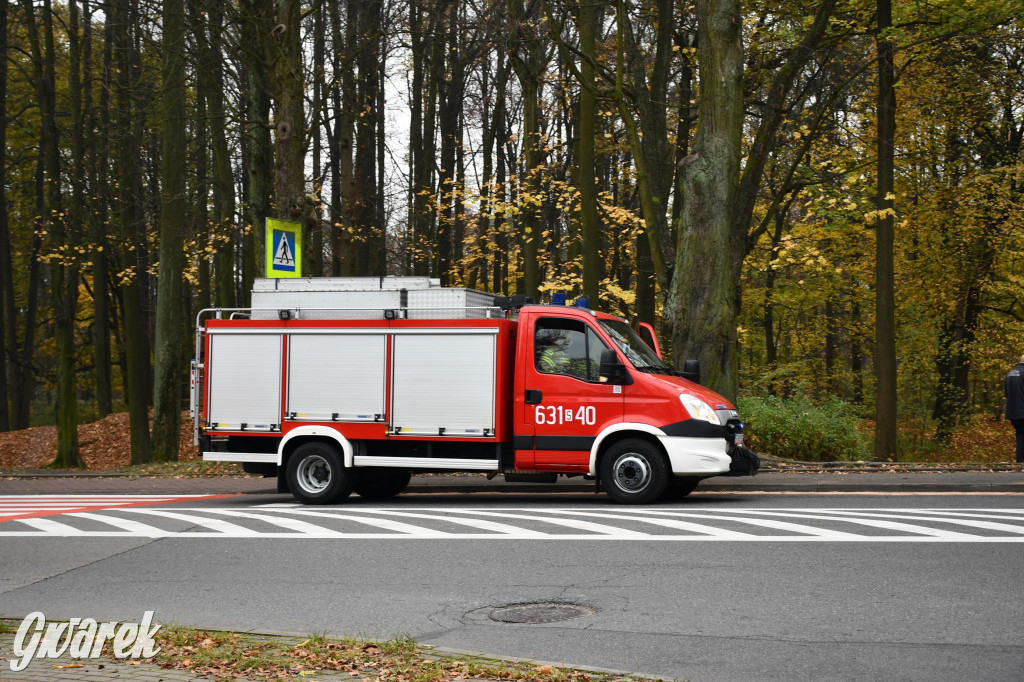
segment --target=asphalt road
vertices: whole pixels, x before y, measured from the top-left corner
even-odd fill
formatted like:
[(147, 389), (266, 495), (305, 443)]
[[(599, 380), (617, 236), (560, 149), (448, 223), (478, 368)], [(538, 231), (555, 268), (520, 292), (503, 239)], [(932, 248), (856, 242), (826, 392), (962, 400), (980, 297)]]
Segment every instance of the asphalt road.
[[(1024, 664), (1024, 602), (1020, 588), (1024, 554), (1024, 497), (1017, 495), (704, 494), (642, 510), (611, 505), (604, 496), (410, 495), (382, 504), (352, 502), (332, 508), (296, 507), (287, 496), (254, 495), (52, 515), (0, 522), (0, 615), (19, 618), (39, 609), (49, 618), (93, 617), (99, 620), (137, 620), (151, 608), (159, 621), (213, 628), (386, 637), (402, 635), (445, 648), (694, 680), (1020, 680)], [(579, 607), (586, 615), (559, 622), (508, 624), (490, 617), (498, 607), (535, 602)]]

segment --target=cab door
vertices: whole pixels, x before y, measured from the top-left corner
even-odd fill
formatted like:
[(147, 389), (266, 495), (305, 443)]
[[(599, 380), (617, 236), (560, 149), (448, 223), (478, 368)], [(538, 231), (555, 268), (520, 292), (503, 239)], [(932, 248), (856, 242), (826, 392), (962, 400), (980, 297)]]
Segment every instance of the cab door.
[(624, 412), (624, 398), (622, 387), (599, 382), (600, 357), (603, 350), (609, 348), (593, 326), (581, 319), (551, 315), (533, 317), (529, 338), (532, 345), (532, 362), (524, 362), (524, 408), (520, 433), (533, 433), (533, 463), (537, 470), (577, 471), (586, 473), (589, 469), (591, 448), (598, 434), (608, 426), (622, 421)]

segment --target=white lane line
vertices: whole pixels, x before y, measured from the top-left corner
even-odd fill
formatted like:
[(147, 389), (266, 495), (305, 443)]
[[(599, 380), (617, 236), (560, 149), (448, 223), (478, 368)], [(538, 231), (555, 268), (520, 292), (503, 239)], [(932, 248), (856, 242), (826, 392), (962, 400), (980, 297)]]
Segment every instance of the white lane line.
[(723, 516), (716, 514), (704, 514), (689, 512), (661, 511), (649, 509), (634, 510), (638, 514), (664, 515), (674, 517), (710, 519), (733, 522), (778, 530), (782, 530), (829, 539), (841, 540), (842, 539), (851, 540), (866, 537), (858, 534), (820, 528), (787, 522), (767, 519), (732, 517)]
[[(925, 511), (914, 511), (912, 516), (901, 514), (839, 510), (829, 510), (821, 513), (877, 518), (896, 519), (907, 521), (929, 521), (1011, 533), (1024, 534), (1024, 526), (1001, 523), (990, 521), (957, 518), (950, 516), (938, 516), (941, 512), (931, 515)], [(986, 518), (994, 518), (990, 516)]]
[(562, 510), (550, 510), (551, 513), (580, 515), (591, 517), (636, 521), (656, 526), (688, 531), (717, 537), (733, 539), (746, 539), (756, 537), (756, 535), (727, 529), (717, 528), (707, 525), (669, 519), (645, 518), (623, 514)]
[(91, 512), (78, 512), (66, 515), (68, 516), (92, 520), (110, 525), (121, 529), (135, 535), (139, 535), (149, 537), (166, 537), (173, 534), (173, 532), (158, 528), (138, 521)]
[[(760, 515), (775, 516), (813, 520), (819, 520), (836, 521), (890, 530), (894, 530), (934, 537), (948, 539), (975, 539), (983, 536), (944, 530), (900, 522), (854, 518), (831, 514), (830, 512), (817, 512), (812, 510), (802, 513), (771, 511), (758, 511), (752, 512)], [(721, 510), (727, 514), (730, 510)]]
[[(513, 536), (523, 539), (550, 537), (549, 535), (541, 532), (522, 528), (517, 526), (479, 519), (468, 519), (439, 514), (429, 514), (391, 510), (367, 509), (359, 509), (363, 513), (369, 513), (391, 515), (406, 518), (415, 518), (440, 522), (448, 522), (453, 524), (476, 528), (493, 532), (501, 536)], [(445, 511), (459, 511), (457, 510), (428, 510), (432, 512)], [(412, 526), (416, 528), (422, 528), (418, 526)], [(468, 513), (478, 513), (474, 511)]]
[(253, 537), (261, 535), (259, 532), (222, 520), (178, 512), (134, 507), (119, 509), (119, 511), (136, 514), (143, 514), (175, 519), (184, 521), (222, 533), (230, 534), (239, 537)]
[[(503, 512), (492, 512), (480, 510), (450, 510), (457, 513), (471, 514), (495, 517), (526, 520), (551, 524), (618, 538), (641, 538), (652, 537), (651, 534), (586, 521), (545, 517)], [(541, 510), (548, 513), (554, 510)]]

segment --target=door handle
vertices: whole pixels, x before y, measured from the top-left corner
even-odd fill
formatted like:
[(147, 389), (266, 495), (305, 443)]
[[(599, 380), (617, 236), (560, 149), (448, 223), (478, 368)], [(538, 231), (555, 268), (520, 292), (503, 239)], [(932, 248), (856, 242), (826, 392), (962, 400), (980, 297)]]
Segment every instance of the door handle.
[(526, 389), (524, 395), (526, 404), (531, 405), (540, 404), (542, 400), (542, 393), (540, 390), (532, 389)]

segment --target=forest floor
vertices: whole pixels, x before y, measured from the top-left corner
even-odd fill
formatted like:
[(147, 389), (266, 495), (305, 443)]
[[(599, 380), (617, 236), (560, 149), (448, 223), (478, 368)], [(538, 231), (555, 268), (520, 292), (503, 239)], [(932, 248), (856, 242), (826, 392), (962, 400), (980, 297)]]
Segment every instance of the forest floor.
[[(192, 443), (192, 424), (186, 411), (182, 416), (180, 457), (177, 463), (131, 466), (129, 421), (127, 413), (115, 413), (95, 422), (80, 425), (78, 431), (80, 449), (87, 469), (94, 472), (121, 473), (145, 476), (164, 475), (188, 477), (203, 476), (242, 475), (241, 468), (234, 463), (204, 462), (199, 459), (198, 450)], [(901, 454), (898, 464), (913, 467), (927, 466), (952, 467), (961, 465), (994, 466), (1013, 463), (1014, 431), (1008, 421), (976, 416), (955, 433), (950, 444), (944, 446), (930, 439), (930, 429), (909, 424), (901, 426)], [(0, 434), (0, 470), (43, 469), (55, 459), (57, 435), (55, 426), (40, 426)], [(803, 463), (766, 458), (765, 469), (789, 470), (798, 469)], [(840, 466), (847, 467), (884, 465), (888, 463), (867, 463), (843, 462)], [(870, 431), (872, 425), (865, 421), (865, 430)], [(806, 464), (820, 467), (820, 462)]]

